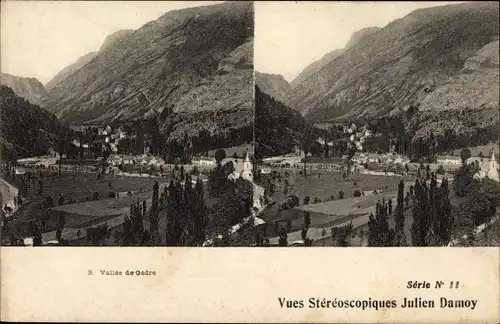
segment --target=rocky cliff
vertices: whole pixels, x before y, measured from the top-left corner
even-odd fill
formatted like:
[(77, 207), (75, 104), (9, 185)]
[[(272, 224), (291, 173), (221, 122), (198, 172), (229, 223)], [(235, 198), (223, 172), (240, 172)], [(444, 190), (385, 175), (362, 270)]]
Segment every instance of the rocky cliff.
[(33, 104), (39, 104), (44, 101), (48, 99), (48, 94), (46, 90), (42, 84), (35, 78), (28, 78), (15, 76), (5, 73), (1, 73), (0, 83), (12, 89), (16, 95), (25, 99)]
[(282, 75), (262, 73), (255, 71), (255, 83), (259, 88), (263, 92), (269, 95), (274, 98), (274, 99), (286, 104), (288, 94), (291, 90), (290, 84), (286, 81)]

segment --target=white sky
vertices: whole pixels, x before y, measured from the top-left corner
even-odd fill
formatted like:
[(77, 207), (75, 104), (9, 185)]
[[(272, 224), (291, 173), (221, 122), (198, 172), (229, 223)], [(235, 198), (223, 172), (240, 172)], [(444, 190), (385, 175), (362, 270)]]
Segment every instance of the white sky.
[(62, 69), (74, 62), (80, 57), (90, 52), (98, 50), (104, 41), (106, 36), (122, 29), (136, 29), (150, 21), (155, 20), (167, 12), (172, 10), (213, 4), (221, 1), (74, 1), (25, 1), (1, 0), (1, 72), (24, 77), (34, 77), (45, 84)]
[(332, 50), (344, 47), (354, 32), (364, 28), (374, 26), (383, 27), (395, 20), (405, 16), (414, 10), (421, 8), (444, 5), (455, 2), (321, 2), (295, 2), (291, 1), (283, 2), (255, 2), (255, 69), (260, 72), (283, 75), (287, 81), (291, 81), (309, 64), (319, 59)]

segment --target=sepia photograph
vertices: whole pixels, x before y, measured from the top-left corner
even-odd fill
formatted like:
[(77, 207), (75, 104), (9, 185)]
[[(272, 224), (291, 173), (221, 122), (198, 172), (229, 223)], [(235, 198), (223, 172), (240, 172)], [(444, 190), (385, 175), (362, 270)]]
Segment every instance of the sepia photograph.
[(254, 72), (253, 60), (254, 19), (252, 2), (101, 1), (2, 1), (1, 20), (1, 185), (1, 241), (4, 246), (211, 246), (228, 242), (233, 227), (253, 217), (257, 207), (253, 203)]
[(498, 2), (256, 2), (255, 7), (255, 159), (258, 166), (253, 178), (264, 190), (264, 208), (259, 217), (265, 224), (265, 241), (278, 246), (353, 246), (357, 247), (500, 246), (499, 130), (499, 6)]
[(0, 320), (8, 322), (83, 322), (346, 323), (500, 323), (500, 185), (499, 150), (500, 128), (500, 26), (498, 2), (308, 1), (26, 1), (6, 0), (0, 2)]

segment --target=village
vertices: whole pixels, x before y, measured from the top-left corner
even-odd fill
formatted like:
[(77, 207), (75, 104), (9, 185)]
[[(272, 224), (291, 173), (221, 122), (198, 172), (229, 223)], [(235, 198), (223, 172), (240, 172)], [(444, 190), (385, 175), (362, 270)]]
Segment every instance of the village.
[[(416, 179), (424, 179), (428, 185), (434, 176), (439, 186), (445, 180), (451, 187), (455, 175), (464, 164), (474, 166), (473, 178), (478, 181), (499, 181), (498, 143), (466, 149), (469, 155), (464, 162), (462, 155), (463, 149), (451, 150), (445, 154), (435, 154), (433, 161), (412, 161), (408, 155), (398, 153), (396, 145), (389, 143), (387, 152), (370, 150), (370, 141), (382, 136), (365, 126), (358, 129), (354, 123), (337, 125), (341, 139), (328, 141), (321, 137), (315, 139), (311, 149), (307, 154), (297, 145), (290, 154), (263, 158), (260, 166), (260, 173), (268, 177), (267, 192), (273, 192), (265, 199), (270, 201), (260, 217), (267, 223), (274, 223), (273, 230), (268, 230), (271, 244), (278, 245), (286, 236), (289, 245), (303, 246), (308, 239), (312, 245), (321, 246), (335, 245), (335, 236), (345, 228), (352, 227), (348, 245), (354, 246), (368, 246), (369, 222), (379, 204), (389, 206), (388, 221), (390, 226), (395, 227), (394, 207), (398, 197), (398, 184), (404, 182), (404, 214), (407, 220), (404, 227), (406, 239), (411, 238), (413, 188)], [(344, 151), (336, 156), (330, 156), (324, 152), (333, 151), (334, 145), (339, 142), (345, 143)], [(451, 195), (451, 200), (458, 206), (460, 199)], [(304, 236), (304, 223), (309, 223), (307, 229), (307, 237)]]
[[(88, 244), (87, 230), (106, 225), (109, 231), (119, 231), (125, 220), (131, 215), (130, 204), (144, 205), (143, 217), (147, 219), (153, 204), (152, 199), (154, 183), (159, 183), (159, 190), (166, 193), (171, 181), (180, 181), (184, 186), (184, 179), (189, 179), (194, 189), (199, 182), (207, 189), (209, 178), (216, 168), (223, 168), (228, 182), (242, 179), (253, 184), (253, 150), (251, 145), (221, 149), (216, 149), (191, 155), (186, 159), (176, 159), (172, 162), (151, 153), (151, 142), (146, 135), (139, 154), (132, 144), (128, 152), (122, 152), (115, 150), (124, 141), (131, 140), (137, 142), (137, 137), (128, 135), (120, 127), (114, 131), (108, 126), (100, 128), (94, 126), (78, 130), (84, 132), (89, 131), (96, 135), (91, 142), (78, 141), (83, 138), (80, 132), (79, 138), (68, 139), (70, 145), (63, 153), (51, 148), (48, 155), (18, 159), (16, 164), (10, 168), (11, 172), (3, 177), (9, 181), (2, 180), (2, 196), (4, 217), (2, 224), (8, 220), (9, 226), (18, 228), (17, 240), (27, 239), (26, 245), (33, 245), (33, 238), (28, 235), (30, 224), (41, 215), (47, 220), (42, 222), (42, 245), (60, 245), (61, 239), (67, 244)], [(253, 211), (261, 211), (263, 190), (254, 183)], [(54, 225), (60, 217), (66, 218), (62, 237)], [(219, 200), (215, 198), (206, 198), (208, 204), (215, 204)], [(106, 244), (111, 245), (115, 244), (112, 238)], [(162, 204), (167, 199), (162, 197)]]

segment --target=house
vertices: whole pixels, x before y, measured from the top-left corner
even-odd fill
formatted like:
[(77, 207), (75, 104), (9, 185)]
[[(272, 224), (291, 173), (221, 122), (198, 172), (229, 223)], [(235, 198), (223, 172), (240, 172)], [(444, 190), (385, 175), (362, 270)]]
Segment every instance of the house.
[(394, 158), (393, 163), (396, 164), (402, 165), (410, 162), (410, 159), (406, 157), (398, 155), (397, 154)]
[(193, 157), (191, 161), (192, 164), (198, 166), (211, 167), (216, 165), (216, 162), (214, 158), (206, 157)]
[(350, 141), (353, 142), (354, 142), (356, 137), (354, 134), (350, 136)]
[(368, 163), (381, 163), (381, 158), (377, 155), (372, 155), (368, 157), (367, 160)]
[(25, 168), (17, 167), (15, 169), (15, 174), (24, 174), (26, 173), (26, 169)]
[(438, 164), (447, 165), (454, 165), (458, 166), (461, 165), (462, 162), (460, 157), (447, 155), (445, 156), (438, 156), (437, 158), (437, 162)]
[(135, 158), (133, 156), (127, 155), (129, 156), (124, 156), (122, 160), (122, 164), (127, 164), (132, 165), (130, 164), (135, 164)]
[(373, 136), (373, 131), (369, 129), (365, 129), (364, 133), (364, 137), (369, 138)]
[(165, 164), (165, 161), (161, 158), (152, 156), (148, 164), (149, 165), (156, 167), (160, 167), (160, 166)]
[(358, 151), (362, 151), (363, 150), (363, 146), (361, 141), (357, 141), (355, 142), (356, 148)]
[(113, 166), (116, 166), (122, 164), (122, 158), (120, 156), (113, 154), (112, 154), (108, 157), (107, 162), (107, 163)]

